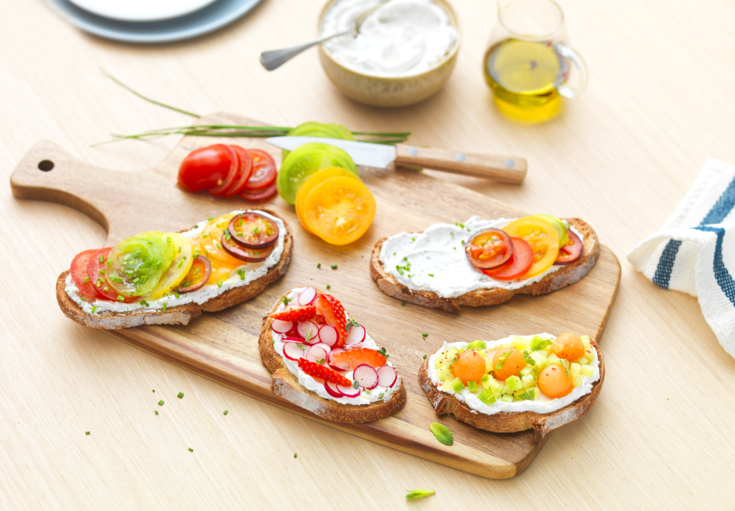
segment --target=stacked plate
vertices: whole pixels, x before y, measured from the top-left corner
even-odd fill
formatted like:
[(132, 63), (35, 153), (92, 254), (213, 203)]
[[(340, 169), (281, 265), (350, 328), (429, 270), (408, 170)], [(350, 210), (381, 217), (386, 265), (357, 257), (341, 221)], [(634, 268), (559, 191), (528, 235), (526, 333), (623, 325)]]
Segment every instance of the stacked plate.
[(262, 0), (87, 0), (46, 0), (53, 8), (74, 25), (83, 30), (101, 37), (119, 41), (139, 43), (161, 43), (186, 39), (209, 33), (230, 23), (241, 17)]

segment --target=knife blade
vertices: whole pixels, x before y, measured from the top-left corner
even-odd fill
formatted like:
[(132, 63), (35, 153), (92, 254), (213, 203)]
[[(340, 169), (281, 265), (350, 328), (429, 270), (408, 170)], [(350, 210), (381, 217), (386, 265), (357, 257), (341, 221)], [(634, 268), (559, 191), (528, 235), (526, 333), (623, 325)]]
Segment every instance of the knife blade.
[(527, 163), (525, 159), (511, 156), (468, 153), (413, 146), (405, 144), (388, 145), (328, 138), (295, 136), (267, 137), (266, 142), (279, 148), (291, 151), (306, 143), (321, 143), (335, 146), (347, 152), (358, 165), (380, 168), (387, 168), (390, 163), (398, 165), (419, 167), (479, 177), (492, 178), (513, 183), (522, 183), (527, 170)]

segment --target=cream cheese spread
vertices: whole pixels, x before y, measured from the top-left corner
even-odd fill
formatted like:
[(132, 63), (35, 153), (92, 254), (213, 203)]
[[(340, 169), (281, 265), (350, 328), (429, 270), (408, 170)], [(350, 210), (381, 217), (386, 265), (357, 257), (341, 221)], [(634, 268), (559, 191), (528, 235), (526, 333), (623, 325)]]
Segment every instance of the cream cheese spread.
[[(125, 303), (116, 301), (98, 300), (91, 302), (82, 300), (74, 283), (70, 275), (66, 276), (65, 291), (74, 302), (88, 314), (92, 314), (93, 307), (95, 315), (107, 313), (127, 313), (142, 310), (162, 310), (164, 305), (169, 309), (173, 307), (190, 303), (202, 304), (214, 298), (231, 289), (247, 285), (265, 275), (270, 268), (279, 263), (283, 251), (286, 229), (282, 220), (265, 212), (257, 210), (250, 210), (272, 219), (278, 225), (279, 235), (275, 248), (265, 261), (257, 263), (246, 263), (231, 272), (227, 279), (222, 281), (222, 285), (207, 285), (198, 290), (189, 293), (179, 294), (178, 298), (174, 294), (164, 296), (155, 300), (148, 300), (148, 307), (138, 303)], [(201, 233), (209, 222), (205, 221), (198, 224), (190, 230), (180, 234), (186, 238), (193, 239)], [(242, 214), (244, 210), (232, 211), (232, 214)]]
[[(575, 387), (571, 393), (561, 398), (552, 399), (539, 392), (539, 398), (535, 400), (529, 400), (510, 402), (499, 400), (489, 405), (485, 404), (474, 394), (470, 392), (468, 388), (464, 388), (461, 393), (448, 392), (441, 389), (442, 382), (437, 378), (435, 364), (436, 358), (448, 349), (465, 349), (468, 343), (461, 342), (451, 343), (444, 342), (443, 347), (429, 357), (428, 366), (428, 375), (433, 384), (437, 385), (437, 390), (452, 395), (464, 403), (476, 413), (482, 413), (490, 415), (502, 412), (532, 412), (543, 414), (554, 412), (572, 403), (592, 391), (592, 385), (600, 379), (599, 362), (596, 348), (594, 351), (594, 360), (589, 363), (595, 369), (592, 377), (581, 376), (582, 385)], [(488, 353), (492, 352), (494, 348), (510, 345), (513, 335), (496, 341), (486, 343)], [(538, 334), (538, 336), (553, 342), (557, 337), (547, 333)], [(524, 340), (531, 340), (532, 336), (522, 336)]]
[[(419, 74), (429, 70), (447, 56), (457, 40), (457, 31), (451, 24), (445, 11), (430, 0), (388, 0), (368, 16), (363, 23), (357, 36), (350, 34), (331, 39), (323, 44), (328, 53), (339, 63), (355, 71), (375, 76), (398, 77)], [(348, 31), (354, 27), (355, 19), (362, 13), (379, 4), (379, 0), (339, 0), (327, 10), (321, 21), (321, 36)]]
[[(510, 281), (503, 281), (492, 279), (474, 268), (467, 258), (463, 247), (473, 235), (481, 231), (493, 228), (501, 229), (515, 220), (502, 218), (491, 220), (483, 220), (477, 216), (473, 216), (463, 224), (450, 224), (440, 223), (431, 225), (422, 233), (401, 233), (387, 238), (383, 244), (379, 258), (386, 272), (396, 278), (398, 282), (413, 290), (431, 291), (443, 298), (453, 298), (478, 289), (486, 289), (499, 288), (512, 290), (521, 288), (539, 281), (549, 274), (559, 270), (562, 266), (554, 265), (540, 274), (528, 279), (518, 279)], [(582, 234), (572, 227), (569, 228), (584, 242)], [(405, 270), (406, 263), (410, 263), (410, 270)]]
[[(342, 404), (357, 405), (368, 405), (380, 401), (389, 401), (395, 390), (399, 388), (401, 383), (399, 375), (392, 387), (388, 388), (379, 386), (370, 390), (363, 389), (359, 396), (353, 397), (334, 397), (327, 393), (323, 383), (319, 383), (311, 376), (305, 373), (298, 367), (298, 363), (285, 357), (283, 352), (284, 346), (283, 335), (271, 330), (274, 349), (280, 355), (289, 371), (298, 378), (299, 383), (308, 390), (313, 392), (322, 398), (335, 401)], [(366, 332), (366, 337), (358, 346), (375, 350), (379, 349), (374, 340)], [(287, 298), (294, 301), (305, 288), (295, 288), (287, 294)], [(352, 371), (343, 374), (348, 380), (354, 381)], [(281, 303), (275, 312), (282, 312), (285, 308), (285, 304)], [(387, 361), (386, 365), (393, 366), (391, 362)], [(345, 314), (348, 321), (350, 316)]]

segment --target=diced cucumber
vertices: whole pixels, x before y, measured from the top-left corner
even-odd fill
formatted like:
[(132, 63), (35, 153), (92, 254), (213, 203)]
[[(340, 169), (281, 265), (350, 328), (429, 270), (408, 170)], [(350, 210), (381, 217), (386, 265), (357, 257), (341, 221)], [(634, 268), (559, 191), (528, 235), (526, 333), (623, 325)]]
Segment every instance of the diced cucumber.
[(533, 374), (529, 374), (522, 377), (522, 383), (525, 388), (533, 387), (535, 384), (535, 378)]
[(480, 340), (476, 340), (468, 344), (467, 349), (478, 350), (482, 349), (486, 349), (486, 344), (484, 341)]
[(496, 398), (493, 392), (489, 390), (485, 389), (478, 395), (478, 399), (479, 399), (484, 403), (488, 405), (493, 404), (496, 400)]
[(511, 342), (511, 346), (519, 350), (525, 349), (527, 346), (525, 342), (521, 336), (513, 336)]
[(529, 355), (534, 361), (537, 364), (542, 364), (547, 362), (547, 360), (546, 356), (542, 355), (541, 352), (533, 352)]
[(454, 390), (451, 381), (448, 381), (444, 382), (441, 388), (441, 390), (447, 392), (451, 392)]
[(514, 397), (511, 395), (503, 395), (502, 400), (502, 401), (507, 402), (512, 402), (514, 401)]
[(490, 381), (492, 377), (489, 374), (485, 374), (482, 379), (481, 384), (481, 386), (485, 389), (489, 389), (491, 386), (491, 381)]
[(446, 367), (443, 368), (437, 373), (437, 377), (442, 381), (450, 381), (454, 379), (450, 368)]
[(477, 382), (473, 381), (468, 381), (467, 386), (467, 387), (471, 393), (475, 393), (475, 395), (479, 391)]
[(464, 388), (466, 388), (461, 379), (457, 377), (451, 382), (453, 388), (456, 393), (461, 393)]
[(493, 371), (494, 368), (492, 362), (492, 358), (494, 357), (487, 357), (485, 360), (485, 362), (486, 372), (490, 372)]
[(594, 373), (594, 368), (590, 365), (583, 365), (580, 372), (581, 376), (592, 377), (593, 377)]
[(570, 371), (572, 375), (579, 375), (581, 370), (581, 364), (577, 363), (571, 363), (570, 367)]
[(578, 374), (572, 374), (572, 381), (575, 388), (581, 386), (582, 384), (582, 379), (580, 375)]
[(527, 366), (520, 370), (520, 376), (523, 377), (532, 373), (533, 371), (533, 366), (527, 365)]
[(584, 347), (589, 347), (591, 343), (590, 344), (590, 340), (589, 336), (585, 335), (581, 336), (581, 337)]
[(541, 392), (537, 385), (535, 388), (534, 386), (534, 391), (535, 395), (534, 400), (540, 400)]
[(507, 395), (512, 394), (513, 391), (510, 388), (507, 384), (503, 387), (502, 392), (502, 393)]
[(486, 354), (487, 354), (486, 350), (483, 349), (478, 352), (480, 356), (483, 356), (481, 357), (486, 358)]
[(522, 389), (523, 385), (520, 378), (517, 376), (511, 376), (506, 379), (506, 384), (510, 389), (512, 391), (516, 391), (520, 389)]
[(535, 353), (537, 353), (546, 358), (549, 356), (548, 350), (539, 350)]
[(548, 359), (548, 363), (550, 364), (557, 363), (561, 360), (559, 358), (556, 354), (552, 354), (547, 357)]
[(576, 362), (580, 364), (580, 365), (584, 365), (589, 364), (590, 360), (583, 356), (584, 357), (580, 357)]

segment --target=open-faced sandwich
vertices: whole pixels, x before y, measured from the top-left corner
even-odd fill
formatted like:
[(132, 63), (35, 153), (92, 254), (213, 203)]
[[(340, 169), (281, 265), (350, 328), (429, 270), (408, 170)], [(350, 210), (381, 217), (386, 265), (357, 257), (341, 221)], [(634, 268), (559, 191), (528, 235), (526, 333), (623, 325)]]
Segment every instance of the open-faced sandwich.
[(423, 233), (402, 233), (379, 240), (373, 248), (370, 264), (371, 276), (383, 292), (395, 298), (428, 307), (444, 309), (451, 312), (459, 312), (461, 305), (472, 306), (494, 305), (506, 302), (516, 294), (547, 294), (579, 281), (591, 271), (598, 258), (600, 247), (596, 234), (588, 224), (576, 218), (561, 220), (549, 215), (535, 215), (514, 220), (508, 219), (483, 220), (476, 216), (463, 223), (430, 225)]
[(62, 273), (57, 280), (57, 300), (63, 312), (71, 319), (85, 326), (103, 329), (118, 329), (150, 324), (186, 324), (204, 311), (215, 312), (248, 300), (259, 294), (266, 286), (283, 275), (289, 264), (293, 246), (293, 238), (285, 221), (274, 213), (266, 210), (239, 211), (202, 221), (187, 231), (176, 233), (149, 231), (125, 239), (113, 247), (83, 251), (73, 259), (70, 270)]
[(408, 398), (403, 383), (384, 348), (379, 348), (363, 326), (347, 314), (341, 303), (333, 296), (319, 292), (313, 287), (293, 289), (279, 300), (265, 318), (259, 340), (260, 355), (265, 366), (272, 374), (271, 388), (275, 394), (329, 421), (344, 423), (364, 423), (383, 419), (402, 409)]
[(480, 429), (500, 433), (507, 433), (533, 429), (538, 442), (552, 430), (579, 418), (591, 408), (600, 392), (605, 376), (604, 360), (598, 345), (588, 337), (565, 332), (556, 337), (546, 333), (532, 336), (514, 336), (488, 343), (482, 341), (446, 343), (439, 350), (427, 357), (419, 370), (419, 383), (438, 414), (453, 414), (457, 419)]

